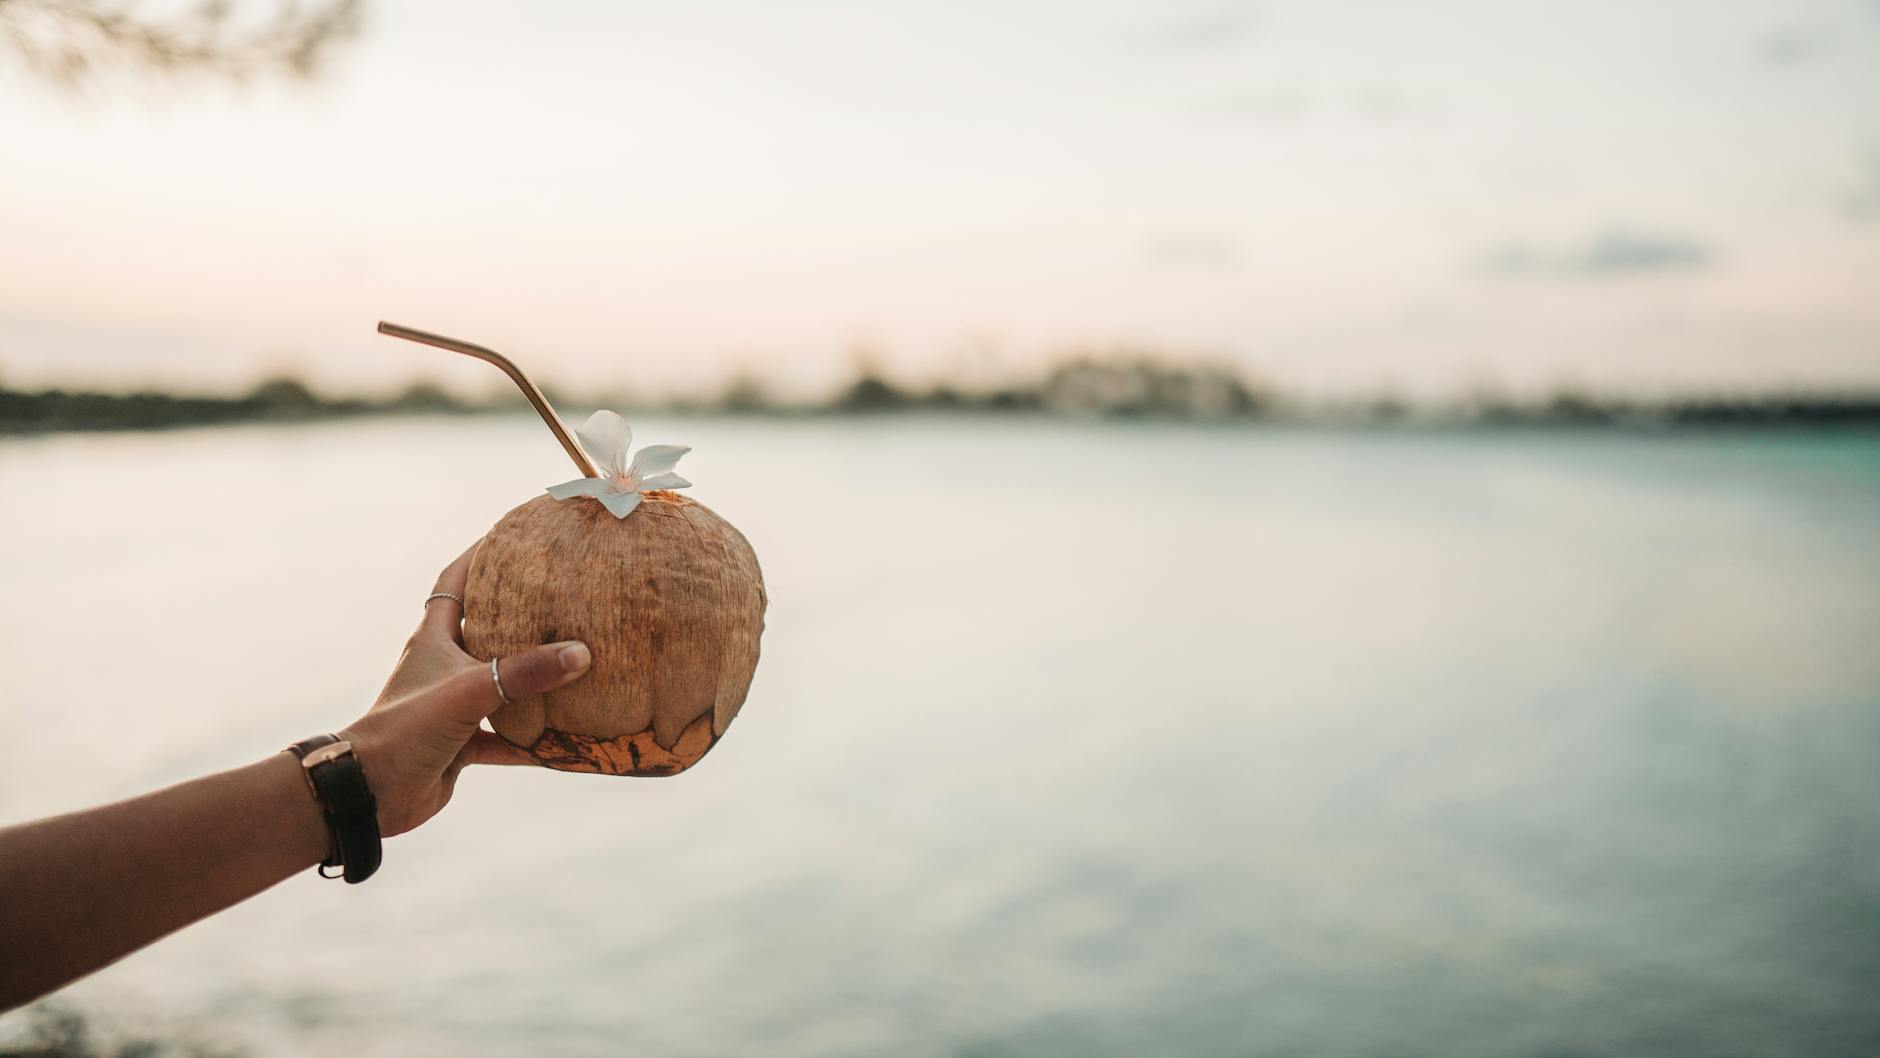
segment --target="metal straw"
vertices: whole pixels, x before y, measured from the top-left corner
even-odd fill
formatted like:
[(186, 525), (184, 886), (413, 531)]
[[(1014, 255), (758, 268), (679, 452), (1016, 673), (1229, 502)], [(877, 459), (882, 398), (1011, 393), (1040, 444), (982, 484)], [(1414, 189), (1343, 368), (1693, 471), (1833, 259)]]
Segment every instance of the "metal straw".
[(519, 388), (585, 477), (600, 477), (598, 471), (562, 422), (542, 392), (510, 359), (490, 349), (467, 342), (380, 320), (377, 328), (380, 333), (444, 349), (483, 360), (501, 369)]

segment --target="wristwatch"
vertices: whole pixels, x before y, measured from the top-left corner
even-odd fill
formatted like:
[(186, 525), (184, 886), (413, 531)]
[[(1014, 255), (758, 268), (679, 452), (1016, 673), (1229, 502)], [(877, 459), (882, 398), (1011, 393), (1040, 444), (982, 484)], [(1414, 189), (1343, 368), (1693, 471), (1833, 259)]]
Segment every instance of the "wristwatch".
[[(317, 869), (324, 878), (342, 877), (351, 885), (367, 880), (380, 867), (382, 852), (376, 802), (351, 744), (332, 734), (321, 734), (294, 744), (287, 749), (298, 758), (328, 827), (330, 836), (329, 853)], [(340, 868), (340, 874), (327, 874), (329, 868)]]

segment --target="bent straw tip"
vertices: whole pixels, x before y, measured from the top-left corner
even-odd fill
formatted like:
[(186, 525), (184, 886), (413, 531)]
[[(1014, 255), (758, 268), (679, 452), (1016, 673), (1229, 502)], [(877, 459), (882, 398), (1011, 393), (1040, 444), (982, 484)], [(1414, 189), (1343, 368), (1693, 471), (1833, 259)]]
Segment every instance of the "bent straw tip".
[(485, 347), (381, 320), (376, 327), (380, 333), (441, 348), (473, 357), (494, 365), (510, 377), (555, 436), (584, 477), (598, 477), (598, 471), (566, 429), (538, 387), (508, 358)]

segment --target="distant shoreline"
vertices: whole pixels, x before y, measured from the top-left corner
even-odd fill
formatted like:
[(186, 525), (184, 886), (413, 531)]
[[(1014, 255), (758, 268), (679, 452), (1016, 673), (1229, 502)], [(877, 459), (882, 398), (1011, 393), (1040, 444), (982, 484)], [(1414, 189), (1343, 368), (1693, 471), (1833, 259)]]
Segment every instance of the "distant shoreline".
[[(1740, 428), (1880, 428), (1880, 392), (1802, 393), (1617, 400), (1564, 391), (1536, 401), (1489, 395), (1427, 408), (1389, 397), (1341, 404), (1307, 405), (1273, 396), (1220, 365), (1177, 364), (1148, 358), (1087, 358), (1065, 362), (1035, 381), (974, 390), (942, 383), (926, 388), (904, 387), (865, 369), (849, 384), (823, 401), (790, 402), (773, 398), (762, 384), (746, 379), (735, 381), (714, 397), (650, 403), (619, 394), (582, 402), (646, 412), (803, 418), (923, 413), (964, 413), (1023, 417), (1346, 426), (1621, 429)], [(394, 414), (496, 414), (527, 409), (519, 397), (471, 402), (430, 383), (416, 383), (393, 397), (377, 399), (323, 396), (295, 378), (275, 378), (238, 397), (151, 392), (118, 393), (0, 388), (0, 436), (87, 431), (132, 431), (262, 422), (304, 422)]]

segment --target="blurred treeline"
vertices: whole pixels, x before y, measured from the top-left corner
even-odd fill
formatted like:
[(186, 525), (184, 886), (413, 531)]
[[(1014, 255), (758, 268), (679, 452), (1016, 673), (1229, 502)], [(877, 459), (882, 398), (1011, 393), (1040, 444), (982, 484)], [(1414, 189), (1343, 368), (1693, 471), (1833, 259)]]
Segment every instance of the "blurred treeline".
[[(922, 385), (896, 381), (868, 361), (860, 362), (850, 380), (818, 399), (787, 399), (754, 375), (741, 375), (711, 393), (653, 398), (634, 393), (590, 394), (579, 404), (675, 413), (811, 416), (905, 413), (909, 412), (1049, 415), (1094, 418), (1146, 418), (1183, 421), (1516, 427), (1880, 426), (1880, 393), (1776, 393), (1706, 397), (1622, 398), (1561, 390), (1538, 400), (1485, 392), (1440, 404), (1420, 404), (1386, 394), (1363, 400), (1305, 402), (1273, 392), (1226, 364), (1131, 353), (1073, 355), (1034, 377), (978, 386), (942, 381)], [(114, 393), (0, 389), (0, 433), (17, 434), (66, 430), (130, 430), (260, 421), (297, 421), (375, 414), (469, 414), (511, 412), (527, 407), (520, 395), (504, 390), (482, 399), (468, 399), (430, 381), (416, 381), (390, 397), (326, 396), (293, 377), (275, 377), (240, 396), (195, 396), (153, 392)], [(557, 406), (576, 406), (550, 386), (544, 388)]]
[(94, 1024), (94, 1020), (80, 1011), (52, 1000), (28, 1007), (27, 1019), (11, 1037), (0, 1041), (0, 1058), (238, 1058), (248, 1052), (241, 1046), (197, 1038), (164, 1041), (149, 1036), (124, 1032), (121, 1026)]

